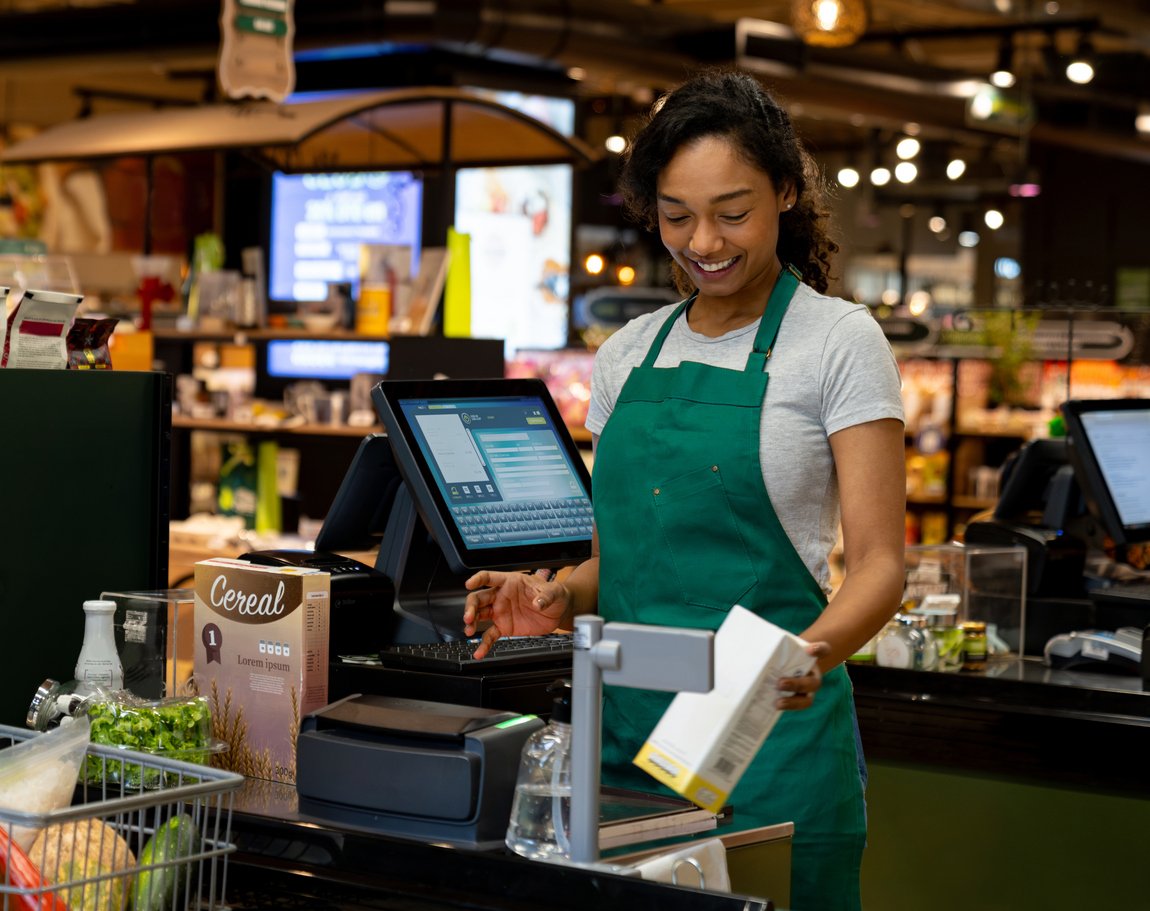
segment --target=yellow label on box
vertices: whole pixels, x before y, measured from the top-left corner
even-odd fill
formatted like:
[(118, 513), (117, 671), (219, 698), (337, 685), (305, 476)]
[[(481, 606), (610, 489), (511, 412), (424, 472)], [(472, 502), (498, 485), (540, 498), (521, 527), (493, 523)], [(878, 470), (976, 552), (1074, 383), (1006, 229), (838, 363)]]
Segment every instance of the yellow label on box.
[(729, 794), (668, 755), (647, 742), (632, 762), (660, 782), (699, 806), (711, 812), (718, 813), (726, 803)]

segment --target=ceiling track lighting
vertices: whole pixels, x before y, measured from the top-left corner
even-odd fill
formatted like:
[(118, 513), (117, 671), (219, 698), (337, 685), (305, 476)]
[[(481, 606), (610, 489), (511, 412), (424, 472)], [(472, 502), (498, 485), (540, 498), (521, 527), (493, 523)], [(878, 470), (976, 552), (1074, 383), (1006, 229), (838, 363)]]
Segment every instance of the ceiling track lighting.
[(1137, 132), (1142, 135), (1150, 135), (1150, 103), (1143, 102), (1139, 105), (1135, 120), (1135, 127)]
[(791, 25), (795, 32), (805, 44), (820, 47), (845, 47), (856, 43), (866, 31), (869, 21), (869, 12), (866, 0), (793, 0), (791, 11)]
[(1080, 36), (1074, 56), (1066, 67), (1065, 74), (1067, 79), (1076, 84), (1083, 85), (1089, 84), (1094, 79), (1094, 67), (1095, 53), (1092, 41), (1087, 33), (1083, 32)]
[(1003, 36), (1000, 46), (997, 62), (995, 68), (990, 77), (991, 83), (999, 88), (1010, 88), (1014, 86), (1017, 80), (1016, 74), (1014, 70), (1014, 49), (1012, 36), (1008, 34)]

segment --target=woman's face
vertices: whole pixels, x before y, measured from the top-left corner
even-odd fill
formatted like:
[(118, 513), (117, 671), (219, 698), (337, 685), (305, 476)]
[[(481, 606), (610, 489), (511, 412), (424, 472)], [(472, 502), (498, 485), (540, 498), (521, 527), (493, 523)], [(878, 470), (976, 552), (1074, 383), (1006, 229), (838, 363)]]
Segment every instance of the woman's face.
[(764, 305), (780, 270), (776, 254), (779, 215), (794, 201), (794, 191), (789, 187), (778, 190), (765, 172), (748, 163), (726, 137), (708, 135), (681, 147), (657, 178), (658, 224), (663, 245), (699, 289), (700, 299), (727, 298), (735, 305), (745, 302)]

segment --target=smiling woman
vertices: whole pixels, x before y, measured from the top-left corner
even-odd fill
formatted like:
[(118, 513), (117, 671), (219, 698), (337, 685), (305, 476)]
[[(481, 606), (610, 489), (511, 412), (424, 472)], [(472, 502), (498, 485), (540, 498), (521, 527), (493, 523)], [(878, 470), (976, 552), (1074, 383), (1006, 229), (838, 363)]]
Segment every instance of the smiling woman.
[[(791, 908), (848, 911), (859, 908), (859, 868), (865, 835), (862, 771), (850, 685), (841, 662), (879, 630), (897, 608), (902, 589), (905, 480), (902, 410), (897, 365), (880, 328), (864, 306), (824, 296), (829, 257), (837, 247), (827, 238), (817, 186), (786, 112), (748, 74), (718, 71), (699, 74), (659, 102), (625, 158), (619, 187), (630, 212), (661, 236), (688, 299), (638, 317), (609, 337), (595, 356), (587, 424), (595, 442), (595, 554), (560, 581), (526, 585), (521, 575), (486, 573), (470, 579), (465, 623), (493, 620), (481, 649), (499, 638), (570, 623), (572, 615), (596, 610), (605, 620), (715, 630), (737, 604), (805, 640), (818, 670), (789, 680), (775, 695), (782, 716), (731, 796), (739, 829), (793, 821)], [(609, 686), (603, 692), (603, 783), (657, 793), (661, 788), (631, 761), (670, 702), (670, 694)], [(829, 558), (841, 517), (845, 571), (843, 581), (829, 605)]]

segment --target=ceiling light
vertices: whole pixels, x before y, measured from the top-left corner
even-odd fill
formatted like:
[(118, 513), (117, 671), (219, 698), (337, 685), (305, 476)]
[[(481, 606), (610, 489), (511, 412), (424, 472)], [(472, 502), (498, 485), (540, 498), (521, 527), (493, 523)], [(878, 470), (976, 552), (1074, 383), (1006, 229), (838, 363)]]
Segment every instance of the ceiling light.
[(966, 172), (966, 162), (961, 158), (956, 157), (948, 162), (946, 169), (946, 176), (951, 180), (957, 180)]
[(1084, 33), (1080, 38), (1074, 57), (1067, 66), (1065, 71), (1067, 79), (1082, 86), (1089, 83), (1094, 79), (1094, 69), (1093, 64), (1094, 52), (1092, 43), (1089, 37)]
[(911, 292), (907, 302), (908, 310), (911, 316), (917, 317), (921, 316), (929, 309), (932, 302), (932, 296), (930, 292), (922, 289)]
[(894, 170), (894, 175), (898, 181), (905, 184), (913, 182), (917, 176), (917, 168), (912, 162), (906, 161), (902, 161), (897, 164)]
[(905, 160), (913, 158), (919, 153), (921, 146), (920, 141), (912, 137), (905, 137), (896, 144), (896, 154), (898, 158)]
[(870, 174), (871, 183), (876, 186), (884, 186), (889, 183), (891, 176), (890, 170), (885, 167), (880, 166), (873, 169)]
[(935, 234), (940, 234), (946, 230), (947, 226), (947, 222), (945, 217), (941, 212), (937, 212), (928, 219), (928, 227), (931, 232)]
[(1139, 107), (1135, 120), (1135, 127), (1138, 133), (1145, 135), (1150, 135), (1150, 104), (1143, 102)]
[(595, 252), (587, 256), (584, 261), (584, 268), (587, 273), (593, 275), (598, 275), (602, 273), (606, 265), (604, 256)]
[(972, 248), (978, 245), (980, 239), (978, 233), (972, 230), (964, 230), (958, 234), (958, 241), (959, 245), (968, 248)]
[(990, 208), (984, 214), (984, 222), (989, 229), (993, 230), (997, 230), (1003, 226), (1005, 220), (1002, 212), (996, 209)]
[(791, 25), (803, 42), (809, 45), (824, 47), (843, 47), (856, 43), (865, 32), (869, 21), (865, 0), (796, 0), (792, 5)]
[(1013, 61), (1013, 44), (1010, 34), (1003, 36), (999, 51), (998, 59), (995, 69), (990, 76), (991, 83), (999, 88), (1010, 88), (1016, 83)]
[(857, 186), (860, 180), (860, 174), (855, 168), (848, 166), (839, 170), (836, 176), (838, 183), (843, 187), (848, 189)]
[(616, 278), (621, 285), (628, 286), (634, 283), (636, 276), (636, 271), (631, 265), (620, 265), (616, 272)]
[(613, 134), (606, 139), (604, 144), (606, 149), (613, 154), (620, 154), (626, 149), (627, 145), (626, 139), (622, 136), (617, 134)]

